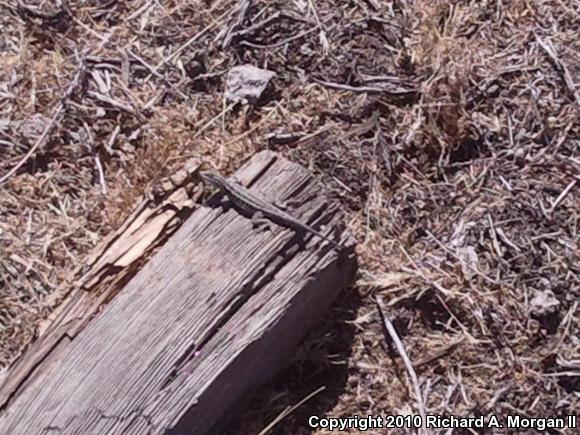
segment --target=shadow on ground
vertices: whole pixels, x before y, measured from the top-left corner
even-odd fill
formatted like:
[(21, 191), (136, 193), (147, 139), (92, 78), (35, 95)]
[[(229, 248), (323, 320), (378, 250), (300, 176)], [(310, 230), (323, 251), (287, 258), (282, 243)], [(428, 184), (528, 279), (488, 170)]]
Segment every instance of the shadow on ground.
[(258, 389), (240, 411), (236, 418), (230, 422), (224, 433), (228, 435), (258, 434), (283, 414), (286, 409), (294, 406), (310, 395), (323, 387), (325, 389), (316, 394), (281, 420), (278, 424), (268, 430), (267, 434), (309, 434), (315, 431), (308, 427), (308, 418), (312, 415), (323, 416), (336, 405), (347, 384), (349, 372), (348, 361), (352, 351), (355, 332), (354, 320), (362, 301), (361, 295), (351, 287), (339, 297), (323, 324), (310, 334), (297, 350), (295, 359), (290, 366), (281, 372), (272, 380)]

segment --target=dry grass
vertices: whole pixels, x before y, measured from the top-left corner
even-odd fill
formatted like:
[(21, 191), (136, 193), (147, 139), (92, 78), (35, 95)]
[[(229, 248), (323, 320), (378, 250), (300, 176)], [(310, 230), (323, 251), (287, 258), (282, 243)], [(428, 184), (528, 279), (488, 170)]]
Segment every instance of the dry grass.
[[(578, 412), (580, 263), (579, 208), (580, 77), (579, 6), (577, 0), (514, 1), (510, 2), (472, 1), (253, 1), (226, 48), (222, 33), (235, 19), (237, 2), (145, 1), (132, 2), (68, 2), (69, 10), (60, 10), (51, 2), (35, 2), (50, 18), (0, 1), (0, 178), (9, 173), (34, 146), (61, 101), (66, 106), (46, 140), (0, 188), (0, 362), (6, 367), (32, 339), (37, 323), (57, 303), (50, 297), (103, 236), (119, 224), (146, 188), (193, 156), (227, 173), (259, 149), (272, 148), (311, 168), (342, 200), (349, 215), (349, 230), (358, 238), (361, 269), (360, 283), (340, 300), (326, 324), (307, 341), (292, 367), (260, 392), (231, 432), (256, 434), (280, 413), (322, 385), (327, 387), (275, 426), (275, 433), (309, 433), (304, 420), (311, 412), (340, 416), (418, 412), (413, 387), (400, 356), (387, 342), (373, 296), (381, 296), (388, 306), (384, 314), (392, 321), (416, 370), (427, 412), (453, 415), (514, 414), (545, 417)], [(274, 90), (253, 112), (238, 108), (221, 115), (224, 74), (230, 67), (246, 62), (275, 71)], [(62, 100), (83, 63), (87, 69), (68, 99)], [(250, 32), (235, 34), (279, 13), (283, 13)], [(295, 133), (289, 144), (280, 140), (280, 133)]]

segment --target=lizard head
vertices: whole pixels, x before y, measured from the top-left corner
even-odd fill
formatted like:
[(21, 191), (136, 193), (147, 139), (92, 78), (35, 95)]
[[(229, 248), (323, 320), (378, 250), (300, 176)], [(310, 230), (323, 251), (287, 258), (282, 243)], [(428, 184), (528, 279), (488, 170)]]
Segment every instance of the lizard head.
[(200, 176), (205, 185), (206, 184), (214, 185), (214, 186), (218, 185), (218, 186), (223, 183), (223, 178), (217, 174), (211, 172), (205, 171), (200, 173)]

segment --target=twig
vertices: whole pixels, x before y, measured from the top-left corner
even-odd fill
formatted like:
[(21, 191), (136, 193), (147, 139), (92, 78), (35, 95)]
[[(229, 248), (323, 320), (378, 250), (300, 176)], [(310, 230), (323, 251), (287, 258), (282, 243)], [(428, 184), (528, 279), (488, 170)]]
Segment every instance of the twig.
[(36, 151), (39, 147), (43, 145), (55, 126), (62, 112), (66, 109), (68, 101), (81, 82), (86, 69), (86, 58), (83, 56), (80, 61), (75, 76), (69, 85), (66, 92), (61, 98), (59, 103), (52, 117), (35, 143), (21, 160), (6, 174), (0, 178), (0, 184), (4, 183), (7, 180), (23, 166), (26, 162)]
[(410, 359), (391, 321), (386, 317), (382, 307), (384, 304), (383, 300), (378, 295), (375, 299), (378, 311), (386, 330), (403, 360), (404, 363), (411, 378), (415, 392), (418, 408), (423, 421), (426, 421), (426, 413), (423, 399), (417, 376)]
[(455, 350), (459, 344), (460, 344), (464, 341), (464, 337), (460, 337), (460, 338), (448, 344), (438, 351), (433, 354), (426, 357), (414, 363), (414, 367), (417, 368), (421, 367), (430, 363), (449, 354)]
[(146, 1), (143, 5), (125, 19), (127, 22), (131, 22), (137, 18), (149, 8), (153, 4), (153, 0)]
[(18, 3), (17, 1), (16, 5), (0, 0), (0, 6), (5, 8), (12, 12), (13, 13), (17, 13)]
[[(276, 108), (272, 110), (262, 119), (249, 129), (220, 146), (220, 149), (228, 148), (231, 145), (240, 141), (247, 136), (256, 130), (265, 123), (276, 113), (276, 109), (281, 105), (277, 104)], [(170, 162), (183, 159), (188, 158), (195, 156), (195, 153), (191, 153), (189, 154), (182, 154), (176, 157), (169, 158), (165, 162), (166, 166)], [(210, 124), (215, 121), (218, 117), (222, 115), (222, 112), (211, 120)], [(194, 137), (198, 137), (203, 131), (199, 130)], [(208, 124), (205, 125), (208, 126)]]
[(140, 113), (129, 105), (122, 102), (116, 100), (106, 95), (104, 95), (95, 91), (88, 91), (87, 95), (96, 99), (113, 107), (115, 107), (121, 110), (131, 114), (143, 120), (145, 120)]
[(106, 195), (107, 193), (106, 183), (105, 179), (104, 172), (100, 159), (98, 155), (95, 155), (95, 162), (96, 166), (99, 176), (99, 183), (101, 184), (103, 195)]
[[(166, 63), (170, 61), (188, 47), (210, 30), (217, 25), (220, 21), (229, 11), (226, 11), (215, 20), (206, 26), (199, 32), (192, 37), (182, 45), (169, 55), (160, 61), (154, 68), (156, 72)], [(151, 74), (146, 78), (146, 82), (151, 78), (152, 74)]]
[(450, 249), (446, 246), (436, 237), (429, 230), (425, 230), (428, 236), (434, 241), (446, 252), (453, 256), (458, 261), (466, 266), (479, 276), (488, 282), (492, 284), (498, 284), (496, 281), (489, 277), (484, 273), (480, 271), (474, 266), (467, 262), (463, 260)]
[(265, 27), (270, 24), (270, 23), (282, 18), (287, 18), (295, 21), (299, 21), (305, 23), (310, 23), (310, 21), (304, 18), (295, 16), (290, 14), (278, 11), (270, 16), (252, 25), (241, 30), (236, 31), (231, 34), (231, 39), (235, 38), (239, 38), (253, 33), (260, 29)]
[(537, 41), (540, 46), (546, 53), (558, 71), (562, 76), (568, 90), (575, 100), (579, 108), (580, 106), (580, 95), (577, 91), (573, 80), (568, 70), (562, 61), (558, 57), (551, 43), (543, 41), (538, 35), (535, 35)]
[(202, 126), (192, 137), (192, 139), (199, 137), (208, 128), (216, 122), (219, 118), (223, 116), (237, 104), (237, 102), (233, 102), (228, 106), (223, 108), (223, 110), (217, 115)]
[(508, 385), (504, 387), (499, 389), (494, 395), (491, 400), (487, 403), (485, 407), (488, 410), (492, 410), (498, 400), (513, 388), (512, 384), (508, 384)]
[(357, 87), (344, 84), (325, 81), (316, 78), (312, 78), (315, 82), (320, 84), (331, 89), (342, 90), (353, 92), (368, 93), (373, 93), (388, 94), (398, 96), (402, 96), (415, 94), (418, 91), (415, 89), (389, 90), (381, 87), (365, 86), (357, 86)]
[(553, 212), (556, 208), (564, 199), (576, 184), (578, 180), (574, 178), (568, 185), (561, 193), (556, 200), (555, 200), (550, 209), (550, 212)]
[(262, 45), (251, 43), (247, 41), (241, 41), (240, 45), (248, 46), (254, 48), (263, 49), (272, 48), (276, 48), (282, 46), (286, 44), (309, 34), (317, 30), (317, 28), (313, 28), (302, 32), (294, 36), (288, 38), (280, 42), (267, 45)]
[(257, 435), (264, 435), (266, 434), (281, 421), (289, 415), (295, 410), (306, 402), (326, 389), (326, 387), (322, 386), (301, 400), (296, 404), (292, 406), (285, 409), (269, 424), (261, 431)]
[(241, 26), (245, 18), (245, 16), (250, 5), (250, 0), (239, 0), (237, 8), (237, 12), (235, 17), (232, 22), (228, 27), (225, 33), (222, 44), (222, 48), (226, 49), (235, 35), (235, 31)]
[(21, 0), (17, 0), (17, 8), (27, 13), (32, 17), (46, 19), (46, 20), (55, 19), (60, 16), (68, 12), (68, 6), (66, 1), (62, 1), (60, 9), (58, 9), (55, 11), (45, 12), (35, 7), (27, 5)]
[(233, 32), (230, 37), (230, 40), (235, 37), (239, 37), (247, 35), (252, 33), (261, 28), (266, 26), (272, 22), (277, 20), (283, 15), (279, 10), (272, 15), (244, 29)]
[(324, 29), (320, 20), (319, 15), (314, 4), (313, 0), (309, 0), (309, 8), (312, 12), (315, 18), (317, 27), (319, 31), (319, 39), (321, 43), (322, 47), (322, 51), (324, 55), (327, 55), (330, 49), (330, 45), (327, 38), (325, 29)]
[(105, 145), (105, 148), (108, 154), (111, 155), (113, 154), (113, 146), (115, 143), (116, 138), (119, 133), (121, 129), (119, 125), (116, 125), (109, 139)]
[(130, 49), (128, 49), (127, 52), (132, 58), (138, 62), (144, 67), (153, 75), (160, 79), (162, 81), (171, 89), (175, 92), (186, 101), (189, 97), (186, 95), (161, 74), (152, 66), (148, 64), (145, 60), (135, 53)]

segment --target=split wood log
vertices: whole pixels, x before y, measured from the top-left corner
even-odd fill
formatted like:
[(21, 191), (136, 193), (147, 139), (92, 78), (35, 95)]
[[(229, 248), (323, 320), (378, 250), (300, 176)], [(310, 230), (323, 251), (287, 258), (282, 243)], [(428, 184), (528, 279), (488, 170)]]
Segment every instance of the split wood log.
[(197, 208), (184, 224), (136, 275), (65, 346), (60, 346), (57, 357), (39, 360), (26, 381), (13, 388), (0, 416), (0, 433), (77, 434), (212, 434), (245, 396), (287, 364), (295, 347), (321, 319), (339, 291), (351, 284), (356, 266), (353, 241), (342, 233), (342, 216), (337, 203), (328, 199), (323, 190), (306, 170), (270, 152), (261, 152), (236, 173), (236, 180), (270, 202), (293, 202), (292, 214), (341, 243), (338, 248), (316, 236), (274, 226), (271, 231), (255, 228), (250, 219), (238, 213), (221, 194), (214, 195), (205, 205)]
[(11, 367), (9, 371), (0, 375), (0, 410), (4, 409), (12, 396), (42, 370), (35, 370), (38, 365), (48, 366), (56, 359), (60, 353), (92, 319), (123, 287), (143, 266), (155, 251), (166, 242), (191, 214), (197, 205), (196, 201), (201, 195), (201, 187), (197, 182), (200, 165), (193, 159), (186, 163), (182, 169), (156, 183), (119, 229), (108, 236), (93, 252), (82, 267), (46, 301), (46, 305), (57, 307), (51, 315), (39, 325), (35, 342), (28, 349)]

